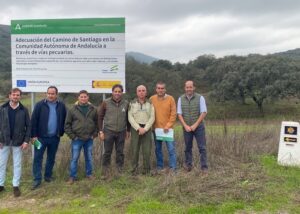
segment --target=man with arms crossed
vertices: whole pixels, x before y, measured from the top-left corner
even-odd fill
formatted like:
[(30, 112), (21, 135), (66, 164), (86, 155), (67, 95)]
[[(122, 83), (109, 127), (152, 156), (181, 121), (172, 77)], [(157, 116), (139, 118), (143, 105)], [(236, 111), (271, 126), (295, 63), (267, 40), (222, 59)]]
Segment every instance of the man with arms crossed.
[(45, 168), (44, 179), (47, 183), (53, 181), (52, 172), (55, 162), (55, 158), (58, 147), (60, 141), (60, 137), (64, 134), (64, 126), (66, 114), (66, 108), (64, 104), (58, 98), (58, 89), (54, 86), (50, 86), (47, 90), (46, 99), (41, 100), (35, 105), (34, 110), (32, 114), (31, 125), (31, 132), (32, 140), (34, 141), (38, 139), (42, 145), (40, 149), (34, 148), (33, 173), (34, 180), (32, 190), (36, 189), (41, 185), (42, 177), (42, 170), (43, 156), (46, 149), (47, 149), (47, 158)]
[(195, 89), (193, 81), (186, 81), (185, 86), (185, 94), (179, 97), (177, 105), (177, 111), (178, 117), (183, 127), (183, 131), (185, 144), (185, 169), (191, 172), (193, 164), (192, 163), (193, 159), (192, 155), (193, 137), (195, 137), (197, 142), (198, 149), (200, 154), (200, 158), (201, 170), (206, 176), (208, 167), (207, 164), (206, 143), (205, 132), (204, 119), (207, 113), (207, 109), (204, 97), (197, 93), (195, 93)]
[[(157, 94), (150, 97), (150, 101), (151, 101), (154, 107), (155, 111), (155, 119), (154, 128), (159, 128), (163, 129), (164, 133), (168, 133), (170, 128), (171, 130), (176, 120), (176, 104), (174, 98), (166, 93), (166, 85), (162, 82), (158, 82), (156, 85), (156, 92)], [(157, 163), (157, 172), (159, 173), (163, 170), (164, 166), (162, 146), (163, 141), (157, 139), (154, 131), (155, 141), (155, 151)], [(166, 141), (166, 144), (169, 155), (169, 166), (171, 171), (175, 172), (176, 168), (176, 151), (175, 144), (174, 140), (172, 141)]]
[(9, 101), (4, 104), (0, 107), (0, 192), (4, 191), (4, 187), (7, 163), (10, 152), (12, 149), (13, 159), (13, 180), (12, 180), (14, 196), (18, 198), (21, 194), (19, 187), (21, 175), (22, 161), (22, 151), (27, 148), (30, 138), (30, 121), (29, 114), (27, 108), (23, 106), (20, 102), (21, 94), (22, 94), (21, 90), (17, 88), (13, 88), (9, 94)]

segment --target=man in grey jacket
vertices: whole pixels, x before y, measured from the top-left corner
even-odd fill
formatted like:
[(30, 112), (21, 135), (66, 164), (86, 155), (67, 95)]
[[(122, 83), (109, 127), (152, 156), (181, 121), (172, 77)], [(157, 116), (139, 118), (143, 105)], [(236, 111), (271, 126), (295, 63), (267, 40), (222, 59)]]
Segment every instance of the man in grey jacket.
[(12, 149), (13, 157), (13, 180), (12, 180), (14, 196), (17, 197), (21, 195), (19, 187), (21, 175), (22, 159), (22, 151), (26, 149), (28, 145), (30, 138), (30, 121), (29, 114), (27, 108), (23, 106), (20, 102), (22, 91), (17, 88), (13, 88), (9, 94), (9, 101), (4, 104), (0, 107), (0, 192), (5, 190), (4, 186), (7, 163), (10, 152)]
[(80, 156), (81, 149), (84, 148), (85, 164), (85, 171), (87, 179), (95, 179), (92, 173), (93, 169), (93, 160), (92, 156), (93, 144), (93, 140), (97, 135), (98, 131), (97, 126), (97, 110), (89, 101), (89, 96), (87, 90), (82, 90), (79, 92), (78, 101), (72, 107), (68, 112), (65, 123), (65, 132), (71, 140), (72, 153), (72, 157), (70, 167), (70, 174), (68, 182), (69, 184), (73, 184), (77, 177), (77, 168), (78, 160)]

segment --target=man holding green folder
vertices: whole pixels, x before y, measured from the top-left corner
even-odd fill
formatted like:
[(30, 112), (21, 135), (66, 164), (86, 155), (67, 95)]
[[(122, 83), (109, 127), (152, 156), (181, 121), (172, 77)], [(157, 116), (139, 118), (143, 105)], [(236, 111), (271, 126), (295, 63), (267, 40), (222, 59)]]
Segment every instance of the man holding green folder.
[[(157, 173), (161, 172), (164, 168), (163, 154), (162, 149), (162, 145), (164, 141), (165, 141), (169, 155), (169, 167), (171, 171), (175, 172), (176, 168), (176, 151), (174, 137), (167, 134), (169, 133), (173, 133), (173, 126), (176, 120), (176, 104), (174, 98), (170, 95), (166, 94), (166, 85), (162, 82), (158, 82), (156, 85), (156, 95), (153, 95), (150, 99), (154, 107), (155, 111), (155, 121), (154, 126), (155, 130), (154, 134), (155, 146), (155, 151), (157, 163)], [(162, 131), (162, 134), (159, 132)]]

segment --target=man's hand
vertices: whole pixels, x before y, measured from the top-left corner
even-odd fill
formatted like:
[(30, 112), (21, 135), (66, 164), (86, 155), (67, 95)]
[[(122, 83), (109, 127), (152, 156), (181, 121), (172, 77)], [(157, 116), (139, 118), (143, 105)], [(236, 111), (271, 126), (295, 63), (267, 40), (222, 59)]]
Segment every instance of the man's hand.
[(37, 137), (33, 137), (31, 140), (32, 145), (38, 138)]
[(191, 130), (194, 131), (197, 129), (198, 125), (197, 124), (193, 124), (191, 127)]
[(105, 136), (103, 131), (100, 131), (98, 136), (99, 136), (100, 141), (104, 141)]
[(139, 135), (144, 135), (146, 132), (144, 128), (141, 127), (138, 129)]
[(129, 139), (130, 135), (130, 132), (128, 131), (126, 131), (126, 139)]
[(27, 149), (28, 145), (28, 143), (24, 142), (21, 146), (22, 151), (23, 150)]
[(0, 143), (0, 149), (4, 148), (3, 147), (3, 143)]
[(186, 125), (185, 124), (184, 128), (186, 132), (190, 132), (193, 131), (190, 126)]

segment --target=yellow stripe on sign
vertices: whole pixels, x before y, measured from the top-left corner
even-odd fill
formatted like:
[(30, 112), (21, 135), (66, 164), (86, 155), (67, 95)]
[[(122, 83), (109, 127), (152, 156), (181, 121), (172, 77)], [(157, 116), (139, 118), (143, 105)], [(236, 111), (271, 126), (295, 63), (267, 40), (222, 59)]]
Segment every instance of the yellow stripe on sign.
[(92, 88), (112, 88), (113, 85), (117, 84), (121, 84), (121, 81), (115, 80), (103, 81), (105, 80), (93, 80), (92, 83)]

